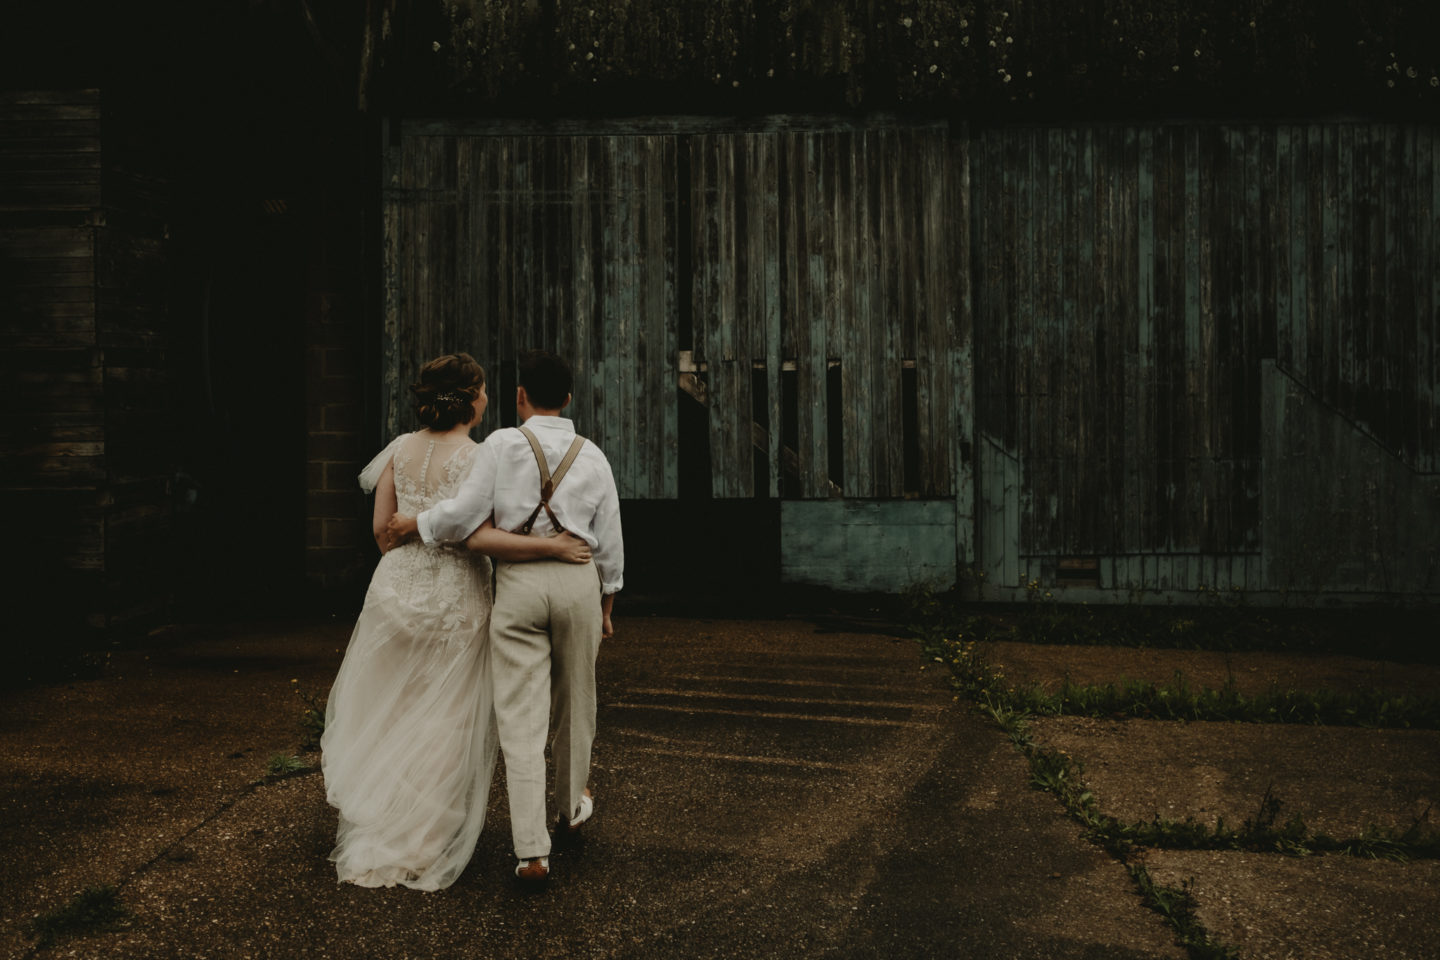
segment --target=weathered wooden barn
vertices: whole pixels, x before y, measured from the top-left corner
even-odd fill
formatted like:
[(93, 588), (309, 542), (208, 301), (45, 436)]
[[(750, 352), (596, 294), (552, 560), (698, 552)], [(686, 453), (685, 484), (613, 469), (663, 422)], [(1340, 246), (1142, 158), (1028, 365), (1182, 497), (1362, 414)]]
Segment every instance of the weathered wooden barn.
[[(1424, 599), (1440, 595), (1440, 351), (1440, 61), (1424, 41), (1433, 17), (1424, 5), (1223, 0), (1197, 4), (753, 0), (710, 4), (382, 1), (275, 3), (215, 11), (164, 10), (203, 47), (138, 82), (125, 71), (154, 30), (121, 31), (132, 48), (82, 49), (103, 67), (32, 65), (8, 84), (0, 140), (6, 181), (0, 235), (15, 296), (7, 301), (9, 492), (42, 514), (61, 495), (82, 504), (72, 538), (52, 546), (46, 576), (83, 567), (109, 585), (101, 620), (148, 596), (266, 589), (262, 566), (280, 591), (362, 583), (372, 556), (355, 470), (389, 433), (408, 428), (404, 388), (420, 362), (441, 350), (468, 349), (491, 369), (492, 426), (513, 422), (513, 355), (534, 344), (571, 355), (579, 376), (573, 416), (615, 464), (631, 541), (632, 589), (736, 591), (796, 582), (859, 590), (981, 582), (988, 598), (1022, 597), (1030, 585), (1077, 599), (1176, 598), (1232, 589), (1255, 601)], [(105, 211), (124, 205), (125, 152), (157, 158), (146, 181), (166, 213), (114, 227)], [(47, 208), (69, 169), (108, 171), (113, 146), (117, 187)], [(84, 416), (46, 419), (62, 383), (49, 370), (90, 385)], [(62, 121), (99, 123), (84, 163), (63, 164)], [(207, 574), (185, 561), (166, 590), (154, 587), (155, 556), (205, 557)], [(132, 399), (135, 341), (144, 344), (150, 407)], [(137, 289), (122, 345), (105, 311)], [(126, 530), (143, 530), (156, 555), (141, 563), (125, 554)], [(35, 242), (44, 231), (80, 231), (62, 251)], [(154, 431), (165, 406), (182, 412), (172, 431)], [(135, 248), (137, 262), (107, 259), (103, 249)], [(255, 49), (269, 51), (266, 70), (245, 71)], [(263, 459), (262, 479), (236, 482)]]

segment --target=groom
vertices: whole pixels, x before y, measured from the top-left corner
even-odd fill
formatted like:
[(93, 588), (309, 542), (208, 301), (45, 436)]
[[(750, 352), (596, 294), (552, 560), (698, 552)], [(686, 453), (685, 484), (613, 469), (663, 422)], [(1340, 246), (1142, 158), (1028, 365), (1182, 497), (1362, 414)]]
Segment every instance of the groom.
[(531, 351), (520, 358), (516, 409), (524, 427), (495, 430), (479, 448), (471, 471), (454, 497), (414, 517), (394, 516), (389, 533), (399, 540), (417, 532), (426, 543), (462, 541), (493, 513), (496, 528), (549, 537), (566, 531), (588, 542), (595, 566), (546, 560), (517, 563), (496, 562), (496, 594), (490, 629), (497, 727), (506, 770), (518, 878), (536, 884), (548, 879), (551, 840), (546, 830), (544, 753), (553, 704), (555, 795), (562, 811), (556, 827), (557, 840), (572, 839), (595, 808), (587, 784), (596, 717), (595, 661), (601, 639), (610, 637), (613, 598), (623, 585), (623, 545), (617, 490), (607, 459), (595, 444), (576, 436), (573, 422), (559, 414), (570, 403), (573, 379), (566, 361), (546, 351)]

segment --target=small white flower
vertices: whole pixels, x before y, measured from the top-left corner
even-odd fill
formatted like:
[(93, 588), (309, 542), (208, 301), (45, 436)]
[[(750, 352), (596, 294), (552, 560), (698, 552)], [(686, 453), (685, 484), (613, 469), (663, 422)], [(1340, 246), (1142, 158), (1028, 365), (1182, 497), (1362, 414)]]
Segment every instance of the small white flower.
[(993, 48), (997, 47), (997, 42), (993, 39), (989, 41), (989, 46)]
[(1193, 52), (1194, 57), (1198, 58), (1202, 55), (1200, 49), (1196, 48)]
[(968, 28), (968, 19), (962, 18), (959, 24), (962, 29)]
[(441, 49), (441, 45), (437, 40), (432, 43), (432, 50), (435, 52), (439, 52)]
[(938, 69), (938, 64), (931, 64), (928, 71), (931, 75), (932, 74), (936, 73)]
[(907, 30), (912, 26), (913, 22), (912, 18), (908, 17), (903, 17), (900, 22)]
[(1179, 72), (1180, 68), (1177, 63), (1177, 65), (1172, 65), (1172, 72)]
[(1007, 83), (1011, 82), (1012, 77), (1009, 73), (1005, 73), (1003, 77), (1003, 83)]
[(1436, 76), (1432, 75), (1429, 82), (1432, 87), (1440, 87), (1440, 76)]
[(1145, 52), (1143, 48), (1137, 50), (1137, 57), (1143, 60), (1145, 57)]
[(1005, 40), (1006, 45), (1013, 44), (1013, 37), (1007, 36)]
[(1028, 70), (1026, 72), (1026, 77), (1028, 78), (1032, 78), (1033, 76), (1033, 72)]
[(1393, 88), (1395, 85), (1395, 81), (1392, 79), (1387, 79), (1387, 86)]
[(968, 47), (970, 39), (968, 35), (963, 36), (961, 41), (962, 45)]
[(593, 52), (586, 52), (585, 59), (588, 61), (593, 60), (595, 56)]
[(1406, 73), (1407, 77), (1413, 79), (1417, 77), (1417, 71), (1414, 66), (1407, 68)]

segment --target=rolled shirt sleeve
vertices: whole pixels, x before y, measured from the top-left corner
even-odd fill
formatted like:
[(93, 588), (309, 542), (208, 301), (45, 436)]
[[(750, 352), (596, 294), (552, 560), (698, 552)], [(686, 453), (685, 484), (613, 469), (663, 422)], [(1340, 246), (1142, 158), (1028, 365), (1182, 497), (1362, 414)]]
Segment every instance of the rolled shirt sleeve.
[(592, 556), (602, 583), (602, 594), (612, 594), (620, 591), (623, 587), (624, 549), (618, 495), (613, 476), (607, 462), (603, 470), (598, 471), (603, 477), (603, 490), (596, 507), (592, 529), (596, 542), (592, 546)]
[(489, 443), (481, 443), (476, 453), (470, 470), (453, 498), (436, 504), (417, 516), (418, 533), (426, 544), (464, 540), (490, 516), (494, 508), (496, 465), (495, 454)]

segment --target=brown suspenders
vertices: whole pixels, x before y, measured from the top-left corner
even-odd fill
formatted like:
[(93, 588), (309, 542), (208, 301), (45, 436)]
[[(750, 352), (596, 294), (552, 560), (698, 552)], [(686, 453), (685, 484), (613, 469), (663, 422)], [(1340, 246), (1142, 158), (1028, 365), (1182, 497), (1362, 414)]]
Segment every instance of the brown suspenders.
[(528, 428), (522, 426), (518, 428), (528, 440), (536, 459), (540, 471), (541, 487), (540, 502), (518, 532), (524, 535), (529, 534), (542, 507), (549, 517), (557, 535), (566, 531), (550, 508), (549, 500), (579, 453), (585, 442), (583, 437), (576, 436), (553, 476), (550, 474), (545, 456), (537, 438)]

